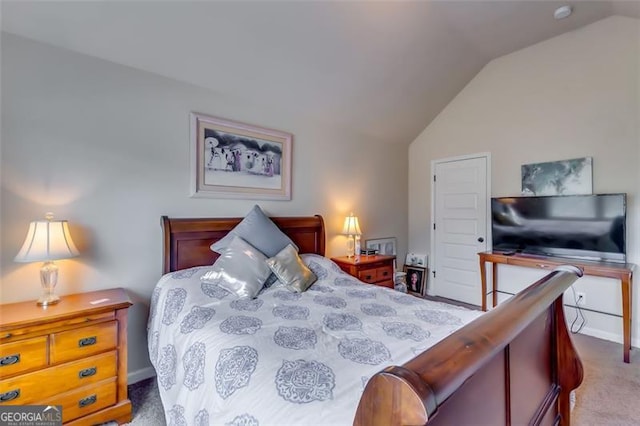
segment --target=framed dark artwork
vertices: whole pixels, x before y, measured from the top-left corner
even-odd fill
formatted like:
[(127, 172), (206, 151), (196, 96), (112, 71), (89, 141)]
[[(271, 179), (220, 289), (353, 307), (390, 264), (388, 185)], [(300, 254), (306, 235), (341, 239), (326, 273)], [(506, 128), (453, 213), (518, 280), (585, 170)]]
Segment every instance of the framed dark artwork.
[(191, 197), (291, 200), (291, 150), (293, 135), (288, 133), (191, 112)]
[(403, 270), (406, 274), (407, 289), (409, 293), (422, 297), (426, 295), (426, 280), (427, 270), (426, 268), (408, 265), (405, 264)]

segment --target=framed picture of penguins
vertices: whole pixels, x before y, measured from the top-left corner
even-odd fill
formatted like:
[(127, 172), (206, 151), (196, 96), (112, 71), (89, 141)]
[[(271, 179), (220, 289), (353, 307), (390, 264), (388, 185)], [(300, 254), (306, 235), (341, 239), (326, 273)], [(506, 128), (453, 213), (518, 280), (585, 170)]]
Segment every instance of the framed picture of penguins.
[(193, 112), (191, 116), (191, 197), (291, 200), (291, 150), (293, 135), (288, 133), (210, 116)]

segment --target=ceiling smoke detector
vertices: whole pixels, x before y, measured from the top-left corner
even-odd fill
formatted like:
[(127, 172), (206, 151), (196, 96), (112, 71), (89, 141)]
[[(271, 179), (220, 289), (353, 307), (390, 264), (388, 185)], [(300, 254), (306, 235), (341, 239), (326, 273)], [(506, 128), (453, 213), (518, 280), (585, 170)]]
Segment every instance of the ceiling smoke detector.
[(557, 8), (554, 12), (554, 18), (558, 20), (566, 18), (571, 15), (572, 11), (572, 7), (568, 5), (567, 5)]

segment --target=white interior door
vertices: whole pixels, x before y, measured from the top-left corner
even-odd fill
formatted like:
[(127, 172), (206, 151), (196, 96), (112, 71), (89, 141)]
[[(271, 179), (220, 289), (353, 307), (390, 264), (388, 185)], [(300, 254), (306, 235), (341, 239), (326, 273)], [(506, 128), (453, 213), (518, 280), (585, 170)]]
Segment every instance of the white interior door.
[(478, 157), (435, 161), (432, 166), (434, 176), (432, 202), (433, 206), (433, 231), (432, 274), (434, 294), (440, 296), (476, 305), (481, 305), (481, 291), (479, 265), (477, 253), (487, 250), (490, 234), (488, 220), (488, 168), (489, 156), (484, 154)]

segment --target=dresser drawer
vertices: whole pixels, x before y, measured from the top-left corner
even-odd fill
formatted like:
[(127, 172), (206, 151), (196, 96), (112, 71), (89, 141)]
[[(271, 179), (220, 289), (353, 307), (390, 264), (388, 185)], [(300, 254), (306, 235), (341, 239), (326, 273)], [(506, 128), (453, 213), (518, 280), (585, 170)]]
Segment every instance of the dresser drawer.
[(97, 411), (101, 409), (115, 404), (117, 388), (116, 385), (116, 379), (114, 378), (70, 392), (65, 393), (44, 401), (37, 403), (40, 405), (62, 405), (63, 422), (68, 422), (77, 418)]
[(117, 347), (117, 321), (108, 322), (84, 327), (68, 331), (51, 334), (50, 357), (51, 364), (59, 363), (84, 357)]
[(373, 268), (369, 269), (367, 269), (358, 271), (358, 278), (362, 281), (368, 283), (373, 283), (377, 281), (377, 269)]
[(5, 395), (5, 400), (14, 395), (17, 397), (0, 404), (9, 405), (22, 405), (31, 403), (69, 390), (87, 385), (115, 376), (117, 363), (116, 350), (108, 353), (94, 356), (89, 358), (57, 366), (7, 379), (0, 380), (0, 395)]
[(385, 281), (389, 280), (393, 281), (393, 266), (389, 265), (388, 266), (380, 267), (376, 269), (376, 273), (377, 281)]
[(390, 280), (393, 281), (393, 267), (389, 265), (375, 268), (366, 269), (358, 271), (358, 278), (362, 281), (368, 283), (377, 283), (381, 281), (386, 281)]
[(379, 281), (375, 283), (378, 286), (386, 287), (391, 289), (395, 289), (394, 280), (390, 279), (389, 280)]
[(0, 334), (0, 339), (13, 342), (18, 338), (24, 338), (33, 337), (54, 331), (73, 328), (84, 323), (109, 320), (115, 320), (115, 312), (106, 312), (104, 313), (85, 315), (80, 317), (63, 319), (64, 320), (56, 320), (42, 324), (24, 325), (17, 327), (7, 327), (1, 324), (3, 330)]
[(47, 365), (47, 335), (34, 338), (21, 340), (0, 345), (0, 377), (8, 377), (24, 371), (32, 370)]

